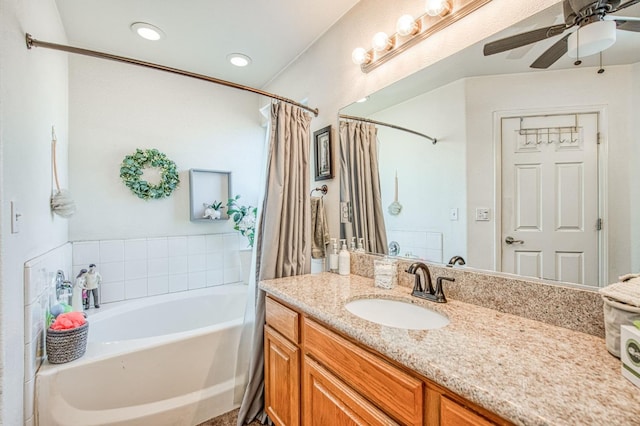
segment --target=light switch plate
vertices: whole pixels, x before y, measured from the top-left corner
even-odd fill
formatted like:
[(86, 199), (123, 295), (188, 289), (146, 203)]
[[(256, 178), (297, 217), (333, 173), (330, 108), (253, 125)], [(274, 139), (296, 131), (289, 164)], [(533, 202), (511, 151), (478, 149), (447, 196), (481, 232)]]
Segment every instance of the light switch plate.
[(450, 211), (450, 220), (453, 221), (457, 221), (458, 219), (458, 208), (451, 208)]
[(490, 209), (488, 208), (476, 208), (476, 216), (475, 220), (478, 221), (490, 221)]
[(22, 216), (18, 209), (17, 204), (15, 201), (11, 201), (11, 233), (18, 233), (20, 230), (20, 221)]

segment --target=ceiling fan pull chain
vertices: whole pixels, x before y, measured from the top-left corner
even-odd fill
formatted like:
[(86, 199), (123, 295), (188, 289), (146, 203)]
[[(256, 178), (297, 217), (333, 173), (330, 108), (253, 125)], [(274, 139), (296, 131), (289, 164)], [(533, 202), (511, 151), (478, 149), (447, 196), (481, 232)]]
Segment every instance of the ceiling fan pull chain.
[(599, 59), (600, 67), (597, 72), (599, 74), (601, 74), (605, 72), (605, 69), (603, 68), (602, 57), (602, 51), (600, 51), (599, 54)]
[(581, 65), (582, 61), (580, 59), (580, 53), (579, 49), (580, 43), (580, 29), (579, 27), (576, 31), (576, 60), (574, 63), (575, 66), (577, 66)]

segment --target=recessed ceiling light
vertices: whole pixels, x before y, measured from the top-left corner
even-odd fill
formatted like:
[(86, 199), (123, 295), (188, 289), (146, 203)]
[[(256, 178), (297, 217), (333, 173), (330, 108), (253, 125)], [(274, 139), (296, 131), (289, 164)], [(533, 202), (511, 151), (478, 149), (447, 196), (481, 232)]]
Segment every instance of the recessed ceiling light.
[(147, 23), (141, 22), (134, 22), (130, 27), (132, 31), (141, 37), (151, 41), (155, 41), (159, 40), (164, 37), (163, 31), (159, 28), (153, 25)]
[(242, 54), (238, 53), (228, 54), (227, 58), (231, 64), (232, 64), (238, 67), (243, 67), (248, 65), (251, 63), (251, 59), (249, 56)]
[(365, 97), (364, 97), (356, 101), (356, 103), (361, 103), (365, 102), (370, 98), (367, 96)]

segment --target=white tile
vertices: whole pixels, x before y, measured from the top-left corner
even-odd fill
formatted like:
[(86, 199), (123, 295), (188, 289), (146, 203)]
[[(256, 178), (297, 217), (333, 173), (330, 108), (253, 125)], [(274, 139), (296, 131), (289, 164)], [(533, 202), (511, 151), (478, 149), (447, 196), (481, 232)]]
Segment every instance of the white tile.
[(223, 252), (214, 252), (206, 254), (206, 270), (222, 270), (224, 267), (224, 256)]
[(25, 322), (24, 326), (25, 330), (24, 335), (24, 342), (27, 343), (33, 340), (44, 328), (44, 323), (45, 319), (43, 316), (43, 307), (41, 303), (42, 299), (47, 299), (47, 295), (43, 295), (40, 299), (29, 305), (24, 309)]
[(217, 270), (210, 270), (206, 271), (206, 285), (207, 287), (220, 285), (224, 284), (224, 271), (221, 269)]
[(98, 241), (91, 241), (87, 242), (79, 242), (73, 243), (73, 257), (72, 255), (74, 265), (88, 265), (92, 263), (98, 263), (100, 258), (100, 246)]
[(190, 273), (195, 272), (206, 271), (206, 258), (204, 254), (200, 254), (196, 255), (188, 255), (188, 270)]
[(145, 278), (146, 280), (147, 274), (147, 260), (137, 260), (131, 261), (127, 260), (125, 263), (125, 280), (133, 280)]
[(188, 289), (188, 274), (184, 273), (185, 274), (169, 275), (169, 292), (173, 292), (184, 291)]
[(427, 249), (425, 255), (425, 260), (432, 261), (430, 262), (442, 263), (442, 259), (443, 253), (441, 250), (437, 250)]
[(204, 254), (206, 250), (205, 236), (201, 235), (195, 236), (188, 236), (188, 255), (200, 254)]
[(106, 240), (104, 241), (100, 241), (100, 263), (102, 264), (114, 262), (124, 262), (124, 240)]
[(122, 280), (121, 282), (105, 283), (101, 285), (100, 290), (101, 303), (108, 303), (112, 302), (121, 301), (125, 299), (124, 283)]
[(166, 276), (161, 276), (149, 277), (147, 281), (148, 296), (168, 293), (169, 289), (169, 277), (165, 275)]
[(148, 293), (147, 290), (147, 281), (146, 277), (141, 279), (127, 280), (125, 282), (125, 298), (128, 299), (138, 298), (142, 297), (146, 297)]
[(188, 256), (180, 256), (178, 257), (168, 257), (168, 265), (169, 275), (188, 273)]
[(116, 282), (123, 281), (125, 277), (125, 262), (115, 262), (113, 263), (106, 263), (102, 264), (99, 268), (99, 272), (101, 275), (103, 283)]
[(168, 271), (169, 259), (165, 257), (166, 258), (162, 258), (148, 259), (147, 264), (147, 276), (149, 277), (164, 276), (168, 275)]
[[(27, 419), (32, 419), (31, 425), (33, 423), (33, 417), (35, 413), (35, 379), (31, 380), (25, 381), (23, 389), (23, 400), (24, 418)], [(28, 421), (25, 421), (25, 425), (29, 424)]]
[(236, 268), (240, 267), (240, 260), (239, 255), (237, 250), (232, 250), (234, 251), (225, 251), (223, 255), (224, 267), (227, 268)]
[(38, 347), (38, 339), (34, 339), (34, 340), (24, 345), (24, 380), (30, 380), (34, 378), (37, 370), (38, 364), (38, 359), (37, 355)]
[[(223, 240), (224, 250), (227, 251), (237, 250), (244, 247), (245, 244), (248, 245), (248, 241), (245, 237), (241, 237), (239, 233), (234, 233), (232, 234), (223, 234)], [(240, 239), (239, 241), (240, 236), (243, 240), (241, 244)], [(240, 245), (243, 244), (243, 246)]]
[(147, 260), (147, 243), (146, 239), (131, 239), (129, 240), (125, 240), (125, 261), (136, 260)]
[(222, 234), (214, 234), (210, 235), (205, 235), (205, 248), (207, 253), (211, 252), (220, 251), (224, 250), (224, 240)]
[(427, 247), (425, 248), (437, 250), (442, 250), (442, 234), (440, 233), (433, 233), (429, 232), (431, 233), (427, 233)]
[(188, 289), (195, 289), (202, 288), (206, 286), (206, 272), (202, 271), (203, 272), (194, 272), (188, 274)]
[(225, 268), (224, 271), (224, 282), (225, 284), (238, 282), (240, 281), (240, 268)]
[(187, 237), (168, 237), (167, 241), (168, 243), (168, 253), (169, 257), (180, 256), (184, 256), (188, 255), (188, 241)]
[(152, 238), (147, 240), (147, 255), (148, 259), (163, 258), (168, 257), (168, 242), (167, 238)]

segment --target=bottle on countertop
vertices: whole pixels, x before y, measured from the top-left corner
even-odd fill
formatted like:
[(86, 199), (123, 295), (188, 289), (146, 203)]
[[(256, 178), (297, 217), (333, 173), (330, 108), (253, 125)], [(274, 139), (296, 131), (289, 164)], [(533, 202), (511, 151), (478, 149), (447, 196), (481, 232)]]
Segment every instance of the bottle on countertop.
[(348, 250), (347, 251), (346, 239), (341, 239), (342, 245), (339, 255), (339, 275), (350, 275), (350, 254)]
[(329, 268), (331, 272), (337, 273), (339, 268), (339, 260), (338, 247), (336, 238), (331, 238), (332, 244), (332, 250), (329, 256)]
[(351, 237), (350, 245), (349, 247), (349, 251), (354, 252), (356, 249), (356, 237)]
[(359, 238), (358, 242), (358, 246), (356, 250), (355, 251), (359, 253), (363, 253), (365, 252), (364, 245), (364, 238)]

